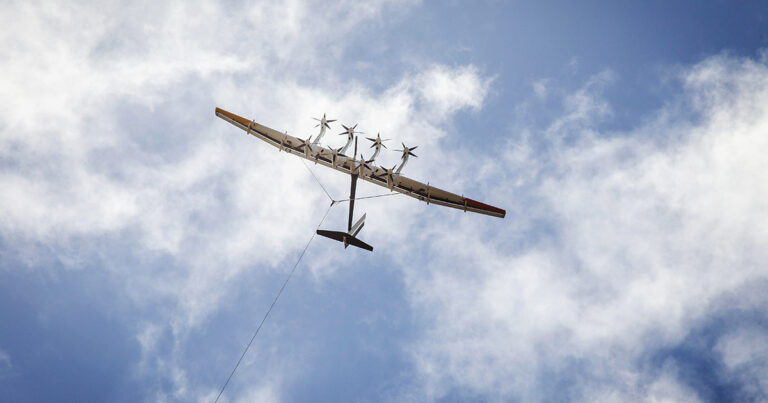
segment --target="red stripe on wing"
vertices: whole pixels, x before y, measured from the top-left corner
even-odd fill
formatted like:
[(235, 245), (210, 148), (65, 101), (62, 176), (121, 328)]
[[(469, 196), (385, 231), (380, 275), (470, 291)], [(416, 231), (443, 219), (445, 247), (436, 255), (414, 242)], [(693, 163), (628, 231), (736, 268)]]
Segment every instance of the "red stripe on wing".
[(489, 205), (467, 198), (465, 198), (467, 206), (470, 207), (500, 214), (502, 218), (505, 216), (506, 212), (505, 210)]

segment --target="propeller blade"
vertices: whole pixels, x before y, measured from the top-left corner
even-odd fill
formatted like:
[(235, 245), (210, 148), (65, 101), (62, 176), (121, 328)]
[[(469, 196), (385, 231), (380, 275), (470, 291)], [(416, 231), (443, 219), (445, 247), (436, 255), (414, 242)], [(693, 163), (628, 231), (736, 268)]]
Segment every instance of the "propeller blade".
[(413, 147), (412, 147), (408, 150), (412, 150), (411, 151), (416, 149), (419, 147), (417, 146)]
[(299, 143), (298, 147), (304, 148), (308, 146), (309, 144), (310, 139), (311, 141), (311, 136), (306, 140), (299, 139)]
[(410, 155), (414, 157), (419, 157), (417, 155), (410, 153)]

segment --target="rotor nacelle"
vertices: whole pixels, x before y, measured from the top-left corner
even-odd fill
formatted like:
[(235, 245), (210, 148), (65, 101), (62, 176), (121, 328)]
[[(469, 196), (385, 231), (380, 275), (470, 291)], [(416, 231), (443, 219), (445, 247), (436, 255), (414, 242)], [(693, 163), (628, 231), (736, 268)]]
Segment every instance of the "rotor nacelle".
[(327, 119), (325, 112), (322, 118), (311, 118), (319, 122), (315, 127), (320, 127), (320, 131), (318, 135), (312, 143), (313, 144), (318, 144), (325, 133), (326, 128), (330, 129), (329, 123), (337, 121), (334, 119)]
[(403, 143), (401, 143), (403, 148), (402, 150), (397, 150), (395, 151), (400, 151), (403, 153), (401, 159), (402, 157), (402, 161), (399, 167), (397, 168), (396, 173), (399, 174), (402, 170), (408, 161), (409, 156), (417, 157), (419, 157), (412, 152), (412, 151), (419, 147), (417, 146), (412, 147), (408, 147)]
[(344, 125), (341, 126), (346, 130), (344, 132), (337, 134), (340, 135), (347, 135), (348, 139), (347, 142), (343, 148), (342, 147), (341, 153), (344, 154), (354, 140), (355, 136), (355, 134), (363, 134), (363, 132), (357, 131), (355, 129), (357, 125), (356, 123), (354, 126), (348, 127)]
[(372, 155), (370, 159), (371, 161), (375, 160), (379, 153), (380, 153), (381, 147), (388, 148), (383, 143), (384, 141), (388, 141), (390, 139), (381, 139), (380, 134), (378, 132), (376, 138), (365, 138), (368, 140), (374, 142), (371, 146), (371, 148), (375, 147), (375, 151), (373, 155)]

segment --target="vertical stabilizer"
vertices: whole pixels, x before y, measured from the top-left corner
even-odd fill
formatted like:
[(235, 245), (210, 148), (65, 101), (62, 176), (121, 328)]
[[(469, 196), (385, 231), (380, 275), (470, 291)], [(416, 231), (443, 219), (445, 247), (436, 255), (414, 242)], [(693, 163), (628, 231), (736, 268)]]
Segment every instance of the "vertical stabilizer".
[(358, 234), (364, 225), (365, 217), (366, 219), (366, 214), (362, 214), (364, 215), (353, 225), (349, 231), (349, 234), (354, 237)]

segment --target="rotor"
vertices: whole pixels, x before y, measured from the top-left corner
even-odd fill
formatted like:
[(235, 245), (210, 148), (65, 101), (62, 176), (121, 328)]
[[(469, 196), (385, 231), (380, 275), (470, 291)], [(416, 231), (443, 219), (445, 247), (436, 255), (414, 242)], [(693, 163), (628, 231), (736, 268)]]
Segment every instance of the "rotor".
[(310, 151), (312, 151), (312, 146), (310, 142), (311, 138), (311, 136), (306, 139), (306, 140), (301, 139), (297, 139), (299, 140), (298, 148), (302, 149), (302, 150), (306, 156), (309, 156)]
[(336, 149), (334, 149), (332, 150), (331, 159), (332, 165), (335, 166), (336, 166), (336, 162), (338, 158), (339, 154), (343, 156), (343, 154), (341, 154), (341, 150), (345, 147), (340, 147)]
[(340, 135), (347, 135), (349, 140), (350, 139), (354, 138), (355, 133), (356, 134), (364, 134), (364, 132), (354, 130), (356, 129), (357, 124), (353, 125), (355, 126), (348, 127), (344, 125), (341, 126), (346, 130), (344, 132), (337, 134)]
[(362, 160), (356, 161), (355, 171), (359, 171), (361, 175), (362, 174), (364, 173), (363, 167), (373, 172), (375, 172), (373, 168), (369, 163), (371, 163), (374, 161), (373, 159), (367, 160), (364, 159), (363, 154), (360, 154)]
[(375, 172), (370, 175), (377, 178), (382, 179), (387, 182), (387, 187), (391, 190), (395, 183), (395, 176), (398, 175), (395, 171), (396, 165), (389, 169), (383, 168), (384, 173), (380, 175), (375, 174)]
[(380, 147), (388, 148), (383, 143), (384, 141), (388, 141), (391, 139), (381, 139), (380, 134), (378, 132), (376, 138), (370, 138), (366, 137), (366, 139), (372, 142), (371, 148), (376, 147)]
[(328, 119), (326, 118), (326, 114), (324, 113), (322, 118), (311, 118), (319, 122), (315, 127), (322, 127), (330, 129), (329, 123), (334, 122), (337, 120), (335, 119)]
[(403, 154), (401, 158), (405, 158), (408, 156), (418, 157), (417, 155), (413, 154), (412, 150), (414, 150), (419, 147), (418, 146), (408, 147), (403, 143), (401, 143), (403, 148), (400, 150), (394, 150), (397, 151), (403, 152)]

